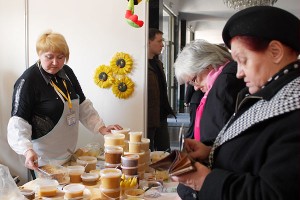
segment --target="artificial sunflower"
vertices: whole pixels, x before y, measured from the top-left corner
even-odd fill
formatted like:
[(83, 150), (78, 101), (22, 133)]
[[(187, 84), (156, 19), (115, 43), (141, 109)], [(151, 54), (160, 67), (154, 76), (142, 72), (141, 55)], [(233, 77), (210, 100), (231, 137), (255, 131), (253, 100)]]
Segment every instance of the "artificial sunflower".
[(114, 56), (110, 62), (110, 65), (113, 69), (113, 71), (115, 74), (124, 75), (132, 71), (133, 61), (130, 55), (126, 53), (121, 52), (117, 52)]
[(115, 81), (112, 87), (112, 90), (116, 97), (123, 99), (125, 99), (129, 97), (133, 93), (134, 89), (134, 84), (130, 78), (126, 76), (124, 76), (119, 79), (115, 79)]
[(114, 78), (112, 75), (113, 75), (111, 68), (111, 67), (104, 65), (100, 65), (96, 70), (95, 72), (94, 79), (95, 84), (97, 85), (101, 88), (107, 88), (111, 86), (113, 84)]

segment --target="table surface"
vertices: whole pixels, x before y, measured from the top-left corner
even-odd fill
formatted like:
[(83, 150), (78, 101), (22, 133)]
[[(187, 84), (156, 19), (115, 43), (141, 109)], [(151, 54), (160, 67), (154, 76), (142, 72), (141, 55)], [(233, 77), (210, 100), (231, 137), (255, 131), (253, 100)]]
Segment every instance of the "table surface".
[[(154, 195), (153, 194), (153, 192), (149, 191), (146, 193), (147, 195), (144, 196), (144, 199), (151, 200), (180, 200), (180, 198), (177, 193), (176, 190), (178, 183), (174, 182), (169, 182), (169, 181), (163, 183), (163, 191)], [(96, 184), (98, 185), (92, 186), (86, 186), (86, 188), (84, 192), (83, 200), (98, 200), (100, 195), (99, 193), (100, 191), (99, 189), (100, 183)], [(39, 179), (39, 178), (36, 179), (31, 181), (27, 183), (22, 186), (21, 187), (25, 189), (36, 190), (37, 184), (36, 184)], [(65, 185), (60, 185), (58, 188), (56, 197), (50, 198), (46, 198), (44, 199), (51, 200), (57, 200), (64, 199), (64, 194), (62, 190), (63, 186)], [(36, 196), (35, 200), (40, 200), (43, 198), (39, 198), (36, 194)], [(153, 196), (149, 195), (150, 194), (148, 192), (150, 192)]]

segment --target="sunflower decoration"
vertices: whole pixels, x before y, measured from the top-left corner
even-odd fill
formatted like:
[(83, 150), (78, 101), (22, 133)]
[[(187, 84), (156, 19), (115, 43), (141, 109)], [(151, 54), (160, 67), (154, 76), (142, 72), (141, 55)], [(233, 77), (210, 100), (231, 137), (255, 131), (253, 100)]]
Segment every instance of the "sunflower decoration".
[(113, 69), (113, 71), (115, 74), (124, 75), (131, 72), (133, 64), (133, 61), (130, 55), (126, 53), (121, 52), (117, 52), (114, 56), (110, 62), (110, 65)]
[(99, 86), (101, 88), (108, 88), (113, 84), (114, 78), (112, 75), (113, 75), (111, 68), (111, 67), (104, 65), (99, 65), (101, 66), (97, 67), (95, 72), (94, 79), (95, 84)]
[(112, 90), (116, 97), (120, 98), (121, 99), (125, 99), (132, 95), (132, 94), (134, 90), (134, 84), (132, 80), (128, 77), (126, 76), (122, 76), (120, 79), (116, 78), (114, 83), (112, 87)]

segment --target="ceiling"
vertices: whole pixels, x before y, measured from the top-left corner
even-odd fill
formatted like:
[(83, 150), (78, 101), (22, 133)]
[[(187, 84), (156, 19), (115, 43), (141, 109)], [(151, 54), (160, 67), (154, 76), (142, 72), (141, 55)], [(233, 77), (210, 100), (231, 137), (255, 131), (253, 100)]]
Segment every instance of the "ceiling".
[[(193, 20), (191, 21), (207, 19), (211, 20), (226, 19), (227, 19), (236, 12), (234, 9), (226, 7), (226, 6), (223, 2), (223, 0), (179, 0), (178, 3), (178, 8), (177, 8), (181, 18), (185, 18), (188, 21)], [(299, 0), (278, 0), (273, 6), (278, 7), (286, 10), (294, 14), (300, 18), (300, 7)]]
[[(164, 2), (167, 6), (175, 8), (178, 12), (179, 19), (186, 20), (188, 26), (192, 31), (196, 33), (196, 40), (198, 34), (202, 35), (199, 37), (212, 37), (215, 33), (218, 38), (217, 40), (221, 41), (220, 34), (222, 29), (228, 19), (237, 11), (232, 8), (228, 8), (223, 2), (223, 0), (164, 0)], [(300, 19), (300, 7), (299, 0), (278, 0), (273, 6), (287, 10), (295, 15)]]

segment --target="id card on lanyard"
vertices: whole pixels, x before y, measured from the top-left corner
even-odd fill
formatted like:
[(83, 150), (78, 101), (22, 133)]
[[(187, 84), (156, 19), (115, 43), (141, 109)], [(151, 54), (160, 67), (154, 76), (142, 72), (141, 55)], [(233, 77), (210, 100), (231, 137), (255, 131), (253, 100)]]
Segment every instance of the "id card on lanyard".
[(51, 81), (50, 83), (55, 90), (61, 98), (64, 104), (64, 99), (67, 101), (70, 112), (67, 116), (66, 119), (67, 117), (67, 123), (70, 127), (71, 126), (76, 124), (76, 115), (75, 111), (72, 110), (72, 103), (67, 87), (65, 80), (63, 80), (63, 83), (65, 88), (67, 92), (67, 96), (51, 79)]
[(67, 123), (70, 127), (71, 126), (76, 124), (76, 116), (74, 111), (70, 110), (70, 112), (67, 116)]

